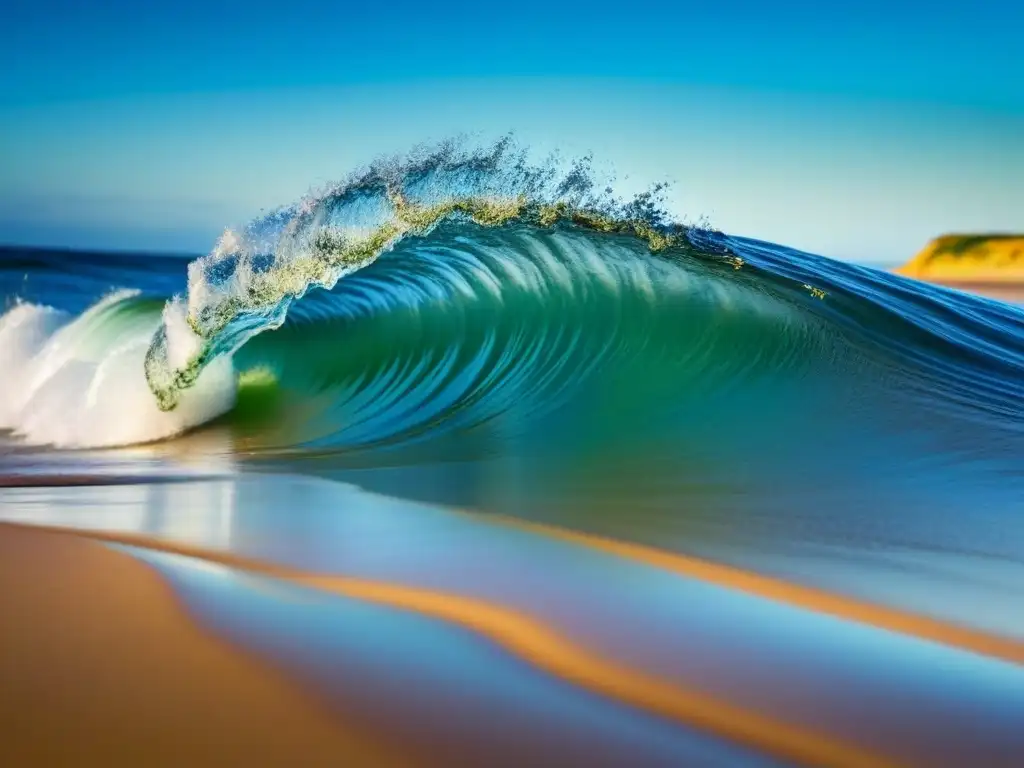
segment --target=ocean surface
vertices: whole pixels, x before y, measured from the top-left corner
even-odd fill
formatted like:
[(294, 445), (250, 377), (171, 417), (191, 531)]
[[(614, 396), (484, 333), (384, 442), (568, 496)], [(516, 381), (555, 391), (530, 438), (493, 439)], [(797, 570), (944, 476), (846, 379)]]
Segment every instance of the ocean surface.
[[(450, 146), (375, 165), (224, 236), (205, 257), (6, 248), (0, 252), (0, 519), (101, 532), (133, 547), (171, 580), (197, 617), (325, 691), (369, 729), (407, 743), (426, 763), (707, 765), (821, 763), (820, 755), (651, 706), (646, 698), (575, 677), (476, 633), (473, 623), (331, 595), (322, 611), (271, 579), (210, 562), (208, 552), (458, 596), (514, 611), (623, 667), (842, 745), (912, 764), (1014, 764), (1024, 749), (1024, 674), (1020, 662), (789, 600), (678, 569), (698, 560), (1024, 646), (1024, 309), (672, 219), (660, 207), (659, 190), (623, 201), (595, 180), (586, 163), (532, 166), (514, 146), (473, 152)], [(160, 553), (160, 542), (191, 548), (184, 555)], [(868, 764), (859, 752), (834, 764)]]

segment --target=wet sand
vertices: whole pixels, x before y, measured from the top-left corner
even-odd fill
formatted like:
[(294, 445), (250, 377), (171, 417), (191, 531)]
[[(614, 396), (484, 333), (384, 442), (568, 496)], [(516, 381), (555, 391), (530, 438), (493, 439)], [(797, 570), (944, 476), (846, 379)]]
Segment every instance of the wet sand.
[[(11, 612), (23, 629), (0, 645), (5, 661), (1, 717), (18, 708), (24, 721), (25, 744), (6, 744), (17, 764), (53, 764), (54, 757), (91, 754), (97, 764), (146, 762), (222, 764), (259, 757), (259, 764), (304, 764), (395, 765), (398, 760), (323, 723), (323, 712), (310, 712), (310, 702), (288, 702), (284, 683), (274, 684), (271, 671), (237, 656), (239, 649), (204, 636), (180, 610), (170, 585), (133, 557), (103, 546), (102, 540), (145, 546), (137, 554), (161, 550), (311, 588), (434, 618), (465, 628), (560, 679), (636, 709), (706, 732), (800, 765), (885, 766), (895, 763), (841, 742), (655, 679), (590, 653), (529, 618), (482, 602), (407, 587), (335, 577), (320, 577), (237, 557), (129, 537), (102, 536), (95, 541), (75, 533), (0, 524), (0, 572), (5, 594), (18, 595)], [(473, 764), (518, 765), (482, 743), (476, 750), (464, 736), (462, 746), (417, 744), (416, 765)], [(564, 749), (533, 727), (540, 765), (561, 765), (558, 753)], [(33, 589), (19, 590), (11, 583), (29, 572)], [(67, 640), (70, 627), (86, 642)], [(586, 758), (586, 764), (604, 764), (596, 754)], [(286, 706), (292, 719), (277, 721)], [(59, 694), (47, 683), (59, 680)], [(333, 709), (352, 709), (352, 701)], [(570, 764), (585, 764), (578, 754)], [(740, 753), (728, 757), (747, 763)], [(133, 738), (122, 742), (122, 729)], [(53, 624), (72, 625), (59, 631)]]
[(4, 526), (0, 528), (0, 610), (4, 627), (0, 640), (0, 764), (12, 766), (57, 765), (225, 765), (256, 764), (349, 765), (399, 765), (402, 761), (387, 746), (371, 744), (349, 729), (279, 673), (200, 629), (189, 620), (169, 586), (149, 567), (126, 555), (81, 538)]
[[(397, 744), (418, 763), (436, 765), (761, 765), (761, 761), (821, 765), (1019, 763), (1024, 692), (1020, 638), (913, 612), (913, 600), (899, 610), (687, 556), (535, 523), (413, 504), (322, 479), (261, 475), (214, 482), (8, 489), (0, 503), (0, 577), (5, 579), (4, 612), (32, 625), (33, 636), (54, 637), (51, 653), (81, 654), (76, 631), (52, 634), (64, 611), (93, 614), (142, 575), (155, 594), (137, 600), (167, 607), (176, 624), (260, 674), (291, 684), (304, 705), (374, 744)], [(83, 582), (78, 561), (53, 552), (52, 541), (76, 542), (98, 560), (84, 572), (107, 577), (108, 561), (134, 575)], [(27, 597), (12, 586), (62, 575), (66, 601)], [(7, 557), (18, 523), (64, 529), (31, 532), (38, 554)], [(206, 709), (185, 707), (164, 735), (207, 727)], [(59, 712), (37, 702), (35, 718), (74, 720), (91, 699), (83, 694)], [(139, 671), (139, 699), (164, 691), (167, 681)], [(25, 673), (22, 688), (45, 688), (46, 657)], [(166, 648), (145, 648), (180, 668), (178, 640)], [(129, 599), (112, 625), (139, 620)], [(279, 760), (259, 746), (260, 763), (290, 764), (292, 755)], [(149, 709), (137, 718), (166, 723), (171, 717)], [(122, 721), (110, 711), (94, 717), (93, 724)], [(150, 633), (149, 646), (167, 645), (163, 633)], [(273, 728), (257, 725), (261, 739)], [(362, 757), (342, 764), (368, 765)]]

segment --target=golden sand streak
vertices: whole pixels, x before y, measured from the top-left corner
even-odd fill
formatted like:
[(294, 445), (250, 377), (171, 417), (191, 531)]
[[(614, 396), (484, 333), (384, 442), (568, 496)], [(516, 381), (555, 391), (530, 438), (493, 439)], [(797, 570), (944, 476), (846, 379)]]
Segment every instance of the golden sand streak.
[(25, 528), (0, 527), (0, 722), (0, 766), (179, 766), (282, 765), (323, 766), (417, 766), (404, 746), (373, 737), (254, 654), (224, 641), (190, 618), (169, 583), (144, 562), (88, 539), (56, 535)]
[(400, 585), (338, 576), (318, 575), (191, 546), (170, 543), (138, 535), (102, 533), (47, 527), (46, 530), (188, 556), (278, 578), (295, 584), (386, 606), (410, 611), (463, 626), (499, 644), (502, 648), (547, 672), (593, 692), (801, 764), (851, 768), (896, 765), (893, 761), (818, 734), (729, 704), (699, 692), (680, 688), (591, 653), (535, 620), (517, 612), (474, 599)]
[(834, 766), (872, 766), (895, 765), (885, 759), (810, 731), (723, 702), (699, 692), (678, 687), (598, 656), (573, 643), (542, 624), (517, 612), (481, 601), (448, 594), (391, 584), (336, 577), (297, 577), (294, 582), (357, 599), (412, 611), (466, 627), (492, 640), (508, 651), (549, 673), (590, 691), (751, 746), (785, 759), (811, 765)]
[(661, 550), (647, 546), (498, 515), (485, 515), (467, 511), (463, 513), (477, 520), (494, 523), (627, 559), (687, 577), (773, 601), (957, 648), (1017, 664), (1024, 664), (1024, 643), (1016, 640), (828, 592), (733, 567)]

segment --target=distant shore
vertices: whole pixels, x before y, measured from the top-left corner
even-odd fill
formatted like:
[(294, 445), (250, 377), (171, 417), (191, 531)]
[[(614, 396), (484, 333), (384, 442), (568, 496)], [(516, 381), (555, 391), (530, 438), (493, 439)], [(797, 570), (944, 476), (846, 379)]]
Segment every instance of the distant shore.
[(1017, 284), (1024, 287), (1024, 235), (1004, 234), (952, 234), (939, 237), (932, 241), (912, 259), (893, 271), (906, 276), (952, 286), (972, 286), (984, 288)]
[(1024, 235), (1002, 234), (950, 234), (935, 239), (910, 261), (893, 269), (895, 273), (923, 281), (1012, 303), (1024, 303)]

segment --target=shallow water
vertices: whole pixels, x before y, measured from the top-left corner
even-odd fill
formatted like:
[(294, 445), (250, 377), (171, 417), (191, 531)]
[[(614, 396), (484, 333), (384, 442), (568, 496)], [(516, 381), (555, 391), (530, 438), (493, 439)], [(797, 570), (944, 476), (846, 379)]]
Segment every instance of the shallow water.
[[(1012, 764), (1024, 744), (1018, 725), (1024, 715), (1024, 666), (789, 604), (555, 537), (492, 516), (457, 512), (368, 493), (352, 486), (314, 478), (243, 473), (237, 477), (155, 484), (7, 489), (0, 505), (0, 518), (9, 521), (141, 537), (147, 549), (127, 548), (168, 576), (194, 616), (225, 638), (248, 647), (323, 694), (348, 720), (409, 745), (429, 760), (480, 759), (498, 744), (519, 742), (523, 751), (509, 752), (509, 763), (543, 758), (550, 764), (587, 762), (589, 747), (610, 764), (621, 764), (630, 751), (647, 764), (758, 764), (758, 749), (728, 746), (730, 740), (698, 735), (685, 720), (672, 728), (631, 699), (615, 703), (587, 688), (560, 682), (559, 665), (538, 669), (460, 625), (417, 614), (306, 590), (223, 565), (201, 553), (233, 553), (257, 562), (476, 600), (529, 618), (592, 654), (641, 675), (839, 743), (914, 764), (957, 765), (984, 756), (987, 764)], [(161, 554), (159, 541), (194, 549), (196, 557)]]

